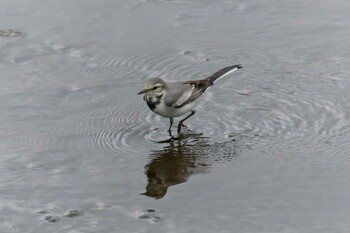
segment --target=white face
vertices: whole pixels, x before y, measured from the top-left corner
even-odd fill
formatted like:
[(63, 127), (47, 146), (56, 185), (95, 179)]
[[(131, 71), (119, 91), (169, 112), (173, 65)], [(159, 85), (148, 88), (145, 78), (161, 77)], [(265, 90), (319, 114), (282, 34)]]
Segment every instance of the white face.
[(158, 78), (153, 78), (149, 80), (148, 80), (144, 86), (144, 89), (140, 92), (137, 94), (146, 94), (146, 96), (151, 97), (158, 97), (163, 94), (164, 91), (166, 87), (166, 84), (162, 79)]
[(157, 83), (151, 86), (148, 86), (146, 83), (145, 88), (145, 90), (149, 90), (147, 92), (147, 95), (151, 97), (154, 96), (158, 96), (163, 93), (164, 87), (165, 86), (161, 83)]

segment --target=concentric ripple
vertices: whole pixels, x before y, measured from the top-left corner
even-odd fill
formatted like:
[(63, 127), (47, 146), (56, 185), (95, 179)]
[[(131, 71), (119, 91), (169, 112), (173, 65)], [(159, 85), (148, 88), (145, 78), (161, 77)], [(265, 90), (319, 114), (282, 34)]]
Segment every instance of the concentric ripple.
[(142, 121), (141, 115), (142, 111), (139, 113), (137, 106), (126, 106), (121, 108), (116, 111), (109, 111), (101, 113), (101, 116), (104, 120), (102, 124), (100, 124), (86, 128), (85, 132), (83, 132), (83, 136), (85, 139), (85, 143), (80, 146), (84, 147), (88, 147), (99, 148), (103, 149), (112, 153), (121, 150), (127, 152), (136, 152), (144, 149), (145, 145), (142, 139), (143, 135), (147, 133), (149, 125), (141, 125)]
[[(54, 71), (59, 73), (71, 71), (80, 79), (88, 80), (89, 84), (78, 82), (62, 85), (56, 90), (57, 97), (61, 96), (61, 108), (68, 107), (64, 117), (52, 116), (52, 121), (60, 117), (45, 133), (39, 134), (38, 138), (21, 136), (18, 140), (20, 144), (30, 144), (41, 148), (46, 144), (55, 145), (55, 149), (62, 145), (84, 149), (100, 149), (113, 153), (120, 151), (137, 153), (148, 148), (150, 144), (167, 138), (168, 119), (159, 117), (150, 111), (140, 96), (135, 95), (149, 77), (160, 76), (167, 80), (201, 79), (207, 76), (226, 65), (228, 62), (213, 62), (202, 58), (229, 57), (228, 51), (224, 50), (219, 52), (220, 44), (212, 42), (198, 42), (194, 39), (177, 49), (150, 50), (129, 48), (119, 48), (115, 51), (92, 55), (80, 49), (51, 42), (44, 45), (57, 53), (59, 60), (63, 57), (69, 57), (74, 63), (68, 62), (63, 69), (59, 68)], [(237, 135), (246, 137), (247, 148), (255, 148), (267, 145), (271, 150), (296, 144), (303, 134), (304, 143), (317, 144), (329, 141), (333, 138), (347, 133), (347, 120), (349, 113), (343, 108), (347, 101), (342, 101), (329, 94), (321, 95), (318, 86), (307, 86), (312, 82), (310, 73), (305, 73), (300, 67), (302, 63), (292, 57), (285, 57), (281, 60), (278, 56), (267, 51), (255, 52), (236, 50), (234, 51), (240, 55), (236, 60), (243, 64), (243, 69), (234, 73), (229, 77), (219, 82), (204, 95), (202, 101), (197, 108), (197, 114), (186, 122), (189, 127), (187, 132), (200, 133), (210, 137), (212, 143), (223, 143), (231, 140)], [(317, 76), (320, 72), (324, 74), (322, 80), (331, 84), (342, 81), (341, 77), (334, 80), (323, 67), (329, 60), (309, 64), (310, 72)], [(59, 139), (54, 137), (44, 137), (52, 132), (63, 135)], [(286, 145), (281, 142), (270, 144), (270, 140), (276, 140), (285, 138)], [(341, 66), (346, 60), (332, 58), (332, 62), (337, 62)], [(106, 82), (102, 84), (94, 78), (97, 74)], [(258, 80), (261, 76), (265, 77), (263, 83)], [(251, 57), (255, 57), (255, 63), (251, 62)], [(306, 85), (300, 85), (301, 79)], [(108, 77), (115, 77), (114, 81)], [(177, 132), (174, 126), (173, 133)], [(275, 63), (274, 67), (268, 66)]]

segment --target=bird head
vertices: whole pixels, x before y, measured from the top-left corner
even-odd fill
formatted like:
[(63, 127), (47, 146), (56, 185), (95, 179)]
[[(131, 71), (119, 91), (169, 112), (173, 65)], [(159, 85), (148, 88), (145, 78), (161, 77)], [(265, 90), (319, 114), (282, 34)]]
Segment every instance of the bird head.
[(158, 78), (153, 78), (146, 82), (145, 86), (144, 84), (144, 88), (140, 93), (139, 91), (138, 95), (142, 94), (146, 94), (151, 97), (153, 96), (157, 96), (162, 95), (164, 90), (166, 86), (165, 82), (162, 79)]

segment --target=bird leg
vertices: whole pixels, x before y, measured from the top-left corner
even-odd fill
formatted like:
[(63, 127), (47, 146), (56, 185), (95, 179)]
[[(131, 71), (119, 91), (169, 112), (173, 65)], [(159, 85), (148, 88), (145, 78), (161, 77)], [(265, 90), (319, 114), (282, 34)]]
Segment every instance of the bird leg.
[(173, 118), (169, 118), (170, 120), (170, 126), (168, 130), (168, 132), (170, 136), (171, 137), (172, 137), (171, 128), (173, 124)]
[(179, 135), (181, 131), (181, 127), (185, 126), (184, 125), (183, 122), (195, 114), (197, 112), (194, 110), (192, 110), (190, 114), (179, 122), (178, 127), (178, 133)]

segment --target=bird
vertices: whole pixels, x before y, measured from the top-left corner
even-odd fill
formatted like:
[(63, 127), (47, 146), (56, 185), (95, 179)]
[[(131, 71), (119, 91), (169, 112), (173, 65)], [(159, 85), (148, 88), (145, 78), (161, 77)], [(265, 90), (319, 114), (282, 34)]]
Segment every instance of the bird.
[(170, 125), (168, 131), (170, 137), (174, 137), (172, 135), (171, 129), (173, 125), (175, 117), (179, 117), (187, 113), (190, 113), (185, 117), (179, 121), (177, 129), (178, 136), (179, 134), (180, 136), (182, 127), (185, 128), (184, 121), (193, 116), (196, 112), (195, 108), (201, 98), (200, 97), (207, 91), (209, 87), (213, 86), (215, 82), (237, 70), (242, 68), (242, 65), (238, 64), (223, 68), (206, 78), (199, 80), (192, 80), (173, 82), (166, 82), (158, 77), (152, 78), (145, 83), (143, 90), (138, 93), (138, 95), (144, 94), (143, 99), (151, 110), (155, 113), (170, 120)]

